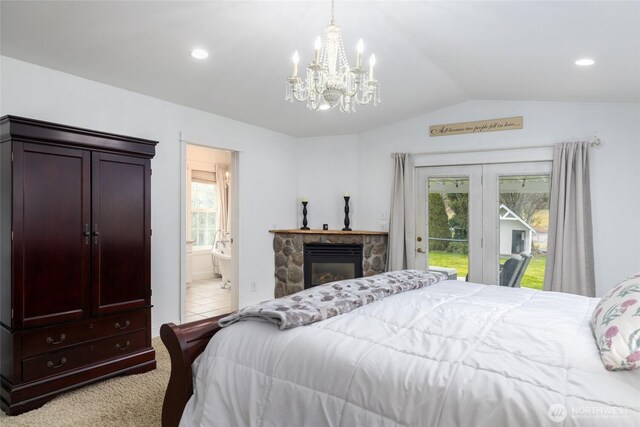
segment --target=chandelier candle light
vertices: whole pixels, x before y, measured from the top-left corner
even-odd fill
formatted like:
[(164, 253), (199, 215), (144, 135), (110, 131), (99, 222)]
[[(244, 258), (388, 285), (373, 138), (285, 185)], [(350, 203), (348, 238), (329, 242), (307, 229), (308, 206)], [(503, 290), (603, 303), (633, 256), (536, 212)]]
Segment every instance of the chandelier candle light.
[(346, 58), (344, 46), (340, 28), (335, 24), (334, 13), (334, 0), (331, 4), (331, 23), (324, 31), (324, 40), (319, 37), (315, 40), (313, 62), (306, 67), (306, 75), (304, 79), (298, 76), (298, 65), (300, 57), (297, 51), (293, 55), (293, 71), (286, 83), (286, 95), (285, 100), (292, 101), (307, 102), (307, 107), (312, 110), (325, 110), (339, 106), (342, 112), (355, 112), (355, 104), (365, 105), (371, 103), (375, 106), (381, 102), (380, 95), (380, 85), (374, 78), (373, 71), (376, 60), (374, 53), (370, 56), (368, 73), (362, 66), (362, 54), (364, 50), (364, 44), (361, 38), (357, 45), (355, 68), (351, 68)]

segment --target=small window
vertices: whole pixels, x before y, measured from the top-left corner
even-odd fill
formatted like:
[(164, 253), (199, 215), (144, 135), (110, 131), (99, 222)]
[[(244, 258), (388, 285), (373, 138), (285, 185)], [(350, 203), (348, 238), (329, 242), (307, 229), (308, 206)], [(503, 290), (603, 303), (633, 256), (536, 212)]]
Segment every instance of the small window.
[(213, 247), (215, 233), (217, 229), (217, 189), (216, 184), (197, 181), (191, 181), (191, 237), (194, 242), (194, 247)]

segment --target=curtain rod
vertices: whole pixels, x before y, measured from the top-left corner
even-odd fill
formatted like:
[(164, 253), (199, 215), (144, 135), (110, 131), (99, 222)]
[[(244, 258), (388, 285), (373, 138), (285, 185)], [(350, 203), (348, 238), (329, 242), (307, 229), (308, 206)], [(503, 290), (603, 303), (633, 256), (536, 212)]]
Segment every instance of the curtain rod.
[[(555, 145), (529, 145), (531, 146), (512, 147), (490, 148), (473, 149), (463, 150), (455, 150), (439, 151), (425, 152), (409, 153), (415, 155), (427, 155), (450, 154), (476, 152), (498, 151), (513, 150), (517, 150), (543, 148), (553, 148)], [(602, 143), (601, 139), (596, 134), (590, 142), (590, 146), (600, 146)], [(394, 153), (390, 153), (390, 155), (392, 158)]]

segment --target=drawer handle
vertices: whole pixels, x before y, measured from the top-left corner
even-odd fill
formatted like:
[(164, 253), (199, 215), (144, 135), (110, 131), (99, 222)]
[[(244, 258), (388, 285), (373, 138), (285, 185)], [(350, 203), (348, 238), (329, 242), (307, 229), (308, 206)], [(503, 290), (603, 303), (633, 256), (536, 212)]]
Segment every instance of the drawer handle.
[(47, 363), (47, 367), (50, 368), (56, 369), (59, 368), (64, 365), (67, 361), (66, 357), (62, 357), (59, 364), (57, 365), (52, 361), (48, 361)]
[(56, 345), (61, 343), (61, 342), (65, 340), (66, 336), (64, 333), (62, 335), (61, 333), (59, 340), (57, 341), (53, 341), (55, 340), (51, 337), (47, 337), (46, 342), (49, 344)]
[(128, 339), (122, 347), (118, 342), (115, 346), (116, 349), (122, 351), (126, 350), (130, 345), (130, 341)]
[(124, 325), (122, 325), (118, 322), (116, 322), (114, 326), (115, 326), (116, 329), (125, 329), (130, 325), (130, 321), (128, 320), (126, 321), (125, 321)]

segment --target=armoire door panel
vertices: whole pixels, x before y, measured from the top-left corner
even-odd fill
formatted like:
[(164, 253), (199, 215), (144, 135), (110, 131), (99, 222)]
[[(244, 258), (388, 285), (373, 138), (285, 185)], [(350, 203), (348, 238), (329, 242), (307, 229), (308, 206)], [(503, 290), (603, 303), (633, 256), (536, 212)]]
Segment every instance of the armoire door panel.
[(93, 256), (93, 297), (94, 313), (104, 313), (144, 306), (150, 303), (148, 292), (150, 285), (149, 269), (150, 209), (148, 201), (150, 166), (149, 160), (103, 153), (93, 153), (92, 234)]
[(15, 143), (14, 175), (19, 175), (20, 179), (14, 180), (14, 192), (21, 195), (19, 203), (14, 208), (14, 278), (18, 279), (15, 300), (16, 322), (28, 327), (82, 318), (89, 315), (90, 305), (90, 255), (91, 247), (84, 234), (85, 228), (90, 222), (90, 151), (23, 143)]

